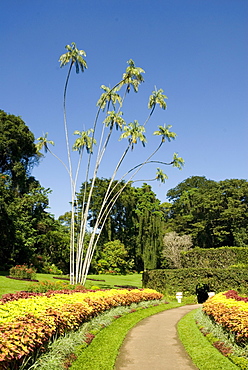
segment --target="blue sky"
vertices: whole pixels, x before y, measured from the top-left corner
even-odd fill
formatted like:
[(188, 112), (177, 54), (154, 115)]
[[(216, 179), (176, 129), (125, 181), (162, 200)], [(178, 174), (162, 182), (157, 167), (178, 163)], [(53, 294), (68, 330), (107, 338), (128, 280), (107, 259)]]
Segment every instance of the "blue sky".
[[(127, 124), (136, 119), (142, 124), (148, 114), (147, 106), (148, 98), (155, 86), (163, 89), (168, 98), (166, 111), (157, 108), (147, 127), (148, 144), (144, 150), (140, 145), (129, 155), (120, 172), (119, 177), (129, 169), (147, 157), (157, 145), (152, 133), (158, 125), (171, 124), (178, 137), (174, 142), (166, 143), (155, 159), (169, 162), (176, 151), (186, 160), (182, 171), (175, 168), (163, 168), (169, 177), (166, 184), (151, 183), (153, 190), (162, 202), (166, 201), (166, 192), (180, 182), (193, 175), (202, 176), (218, 181), (233, 178), (247, 179), (248, 161), (248, 115), (247, 111), (248, 89), (248, 0), (242, 0), (97, 0), (41, 0), (2, 0), (0, 4), (1, 17), (0, 28), (0, 71), (1, 75), (0, 108), (8, 113), (21, 116), (36, 138), (48, 131), (50, 140), (55, 141), (54, 152), (66, 161), (65, 141), (63, 126), (63, 91), (67, 68), (59, 69), (58, 57), (65, 52), (65, 45), (75, 41), (78, 48), (86, 51), (88, 68), (83, 74), (78, 75), (73, 71), (68, 88), (67, 106), (69, 130), (72, 140), (74, 130), (84, 130), (92, 127), (96, 111), (96, 103), (101, 93), (100, 86), (104, 84), (111, 87), (120, 79), (127, 65), (126, 61), (132, 58), (138, 66), (145, 70), (144, 81), (138, 94), (130, 93), (122, 109)], [(34, 170), (33, 174), (40, 182), (43, 187), (53, 189), (50, 198), (50, 212), (58, 216), (69, 210), (70, 192), (69, 179), (62, 165), (48, 154)], [(115, 137), (99, 171), (99, 177), (108, 177), (125, 145)], [(157, 168), (149, 165), (138, 175), (137, 179), (153, 179)], [(84, 167), (78, 180), (83, 181)], [(141, 187), (142, 182), (136, 184)]]

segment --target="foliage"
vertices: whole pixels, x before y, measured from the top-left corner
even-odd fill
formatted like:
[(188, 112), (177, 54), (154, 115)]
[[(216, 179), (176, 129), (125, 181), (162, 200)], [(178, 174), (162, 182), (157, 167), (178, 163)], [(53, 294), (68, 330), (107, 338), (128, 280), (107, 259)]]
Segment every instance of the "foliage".
[(182, 182), (173, 189), (168, 191), (167, 196), (172, 205), (169, 211), (169, 227), (176, 232), (181, 233), (191, 234), (194, 246), (205, 248), (213, 248), (224, 246), (229, 246), (246, 247), (248, 243), (248, 182), (245, 180), (233, 179), (216, 182), (212, 180), (207, 180), (205, 177), (193, 176)]
[[(115, 202), (109, 199), (106, 204), (110, 211), (105, 223), (101, 225), (101, 234), (93, 261), (91, 271), (98, 271), (95, 267), (98, 260), (101, 259), (101, 251), (104, 244), (111, 241), (118, 240), (123, 243), (130, 257), (134, 262), (133, 270), (143, 271), (144, 267), (149, 268), (155, 268), (159, 266), (159, 257), (162, 247), (162, 238), (165, 221), (165, 212), (163, 206), (157, 198), (149, 185), (145, 184), (140, 187), (135, 188), (123, 181), (122, 182), (114, 181), (110, 184), (112, 180), (96, 178), (92, 194), (88, 218), (90, 227), (94, 227), (101, 208), (103, 198), (110, 185), (114, 199), (120, 190), (121, 192)], [(78, 195), (78, 203), (81, 208), (83, 204), (84, 194), (84, 189), (91, 189), (92, 179), (87, 184), (83, 184)], [(68, 215), (64, 215), (67, 219), (68, 225)], [(125, 189), (121, 190), (125, 185)]]
[(36, 277), (36, 272), (34, 268), (33, 267), (29, 267), (26, 265), (15, 265), (17, 266), (13, 266), (10, 270), (10, 276), (13, 277), (24, 279), (35, 279)]
[(164, 225), (164, 211), (163, 206), (152, 191), (150, 186), (144, 183), (141, 188), (137, 188), (136, 191), (137, 196), (135, 213), (136, 217), (135, 227), (136, 231), (136, 245), (134, 261), (135, 260), (138, 271), (146, 269), (154, 269), (159, 267), (159, 258), (162, 247), (162, 240)]
[(234, 336), (236, 343), (247, 344), (248, 342), (248, 324), (247, 317), (248, 307), (247, 303), (248, 299), (245, 297), (240, 297), (236, 291), (229, 291), (220, 293), (209, 299), (203, 304), (203, 311), (210, 317), (218, 324), (220, 325), (226, 330), (232, 333)]
[(35, 256), (40, 255), (51, 263), (56, 263), (62, 259), (66, 260), (66, 243), (68, 246), (68, 239), (62, 226), (50, 215), (45, 211), (48, 206), (48, 195), (51, 189), (44, 189), (35, 178), (31, 176), (31, 172), (34, 165), (38, 164), (39, 156), (34, 141), (34, 136), (22, 119), (13, 115), (9, 115), (0, 110), (0, 221), (1, 225), (0, 232), (0, 258), (2, 268), (7, 269), (16, 264), (31, 263), (40, 271), (40, 266), (39, 262)]
[(11, 188), (18, 194), (22, 194), (27, 192), (29, 179), (29, 175), (34, 165), (37, 164), (39, 158), (37, 152), (34, 142), (34, 137), (21, 118), (13, 115), (9, 115), (0, 109), (0, 173), (7, 176), (11, 179)]
[(166, 233), (163, 239), (164, 247), (162, 254), (166, 259), (168, 261), (169, 259), (172, 268), (180, 268), (182, 267), (181, 260), (181, 252), (189, 250), (192, 246), (192, 242), (191, 237), (190, 235), (184, 235), (180, 236), (175, 232), (168, 232), (170, 233)]
[(44, 264), (42, 270), (43, 273), (53, 274), (58, 275), (62, 275), (63, 273), (63, 271), (59, 269), (54, 265), (56, 264), (51, 264), (47, 262), (44, 262)]
[[(140, 163), (130, 168), (128, 172), (122, 174), (117, 182), (121, 186), (114, 195), (112, 186), (123, 163), (132, 153), (140, 142), (144, 147), (148, 141), (146, 135), (146, 126), (158, 104), (162, 109), (166, 108), (165, 98), (162, 88), (153, 92), (149, 99), (148, 107), (150, 113), (142, 126), (136, 119), (128, 125), (123, 118), (122, 106), (132, 88), (136, 94), (140, 85), (144, 80), (143, 76), (144, 70), (136, 65), (132, 59), (128, 60), (128, 65), (119, 82), (112, 88), (102, 85), (103, 92), (97, 103), (98, 108), (95, 120), (91, 128), (83, 132), (75, 131), (80, 137), (71, 148), (69, 138), (66, 109), (66, 99), (68, 84), (71, 73), (72, 67), (76, 66), (76, 73), (82, 72), (88, 67), (84, 58), (86, 54), (83, 50), (79, 50), (74, 43), (66, 46), (67, 52), (59, 58), (60, 67), (70, 64), (65, 82), (63, 102), (64, 110), (64, 126), (68, 161), (67, 165), (61, 160), (70, 178), (71, 190), (71, 218), (70, 241), (70, 273), (71, 283), (80, 283), (84, 284), (104, 225), (109, 219), (111, 210), (120, 195), (125, 188), (145, 165), (152, 163), (175, 166), (181, 169), (184, 163), (183, 159), (175, 153), (171, 161), (163, 162), (153, 158), (165, 142), (176, 138), (176, 134), (170, 130), (170, 125), (161, 126), (153, 134), (159, 137), (159, 143), (148, 157), (144, 157)], [(115, 129), (122, 131), (118, 139), (127, 143), (122, 145), (123, 153), (117, 155), (117, 160), (114, 166), (112, 175), (104, 195), (92, 228), (89, 241), (85, 248), (85, 240), (89, 226), (89, 217), (93, 191), (100, 166), (112, 141), (116, 136)], [(81, 209), (79, 213), (76, 190), (80, 166), (83, 162), (85, 166), (85, 179), (82, 191)], [(79, 154), (78, 164), (75, 172), (72, 165), (71, 150), (77, 150)], [(155, 177), (146, 181), (158, 180), (164, 182), (167, 177), (159, 167)], [(48, 150), (48, 139), (39, 138), (38, 149), (43, 145), (46, 151)], [(93, 145), (97, 143), (97, 154), (93, 156)], [(88, 188), (89, 175), (92, 174), (91, 184)], [(103, 125), (99, 128), (99, 121), (102, 116)], [(86, 159), (82, 161), (83, 154), (89, 155)], [(153, 251), (148, 253), (150, 257), (155, 255)], [(152, 244), (150, 249), (158, 248)]]
[(97, 262), (98, 272), (103, 273), (110, 271), (120, 274), (126, 274), (131, 270), (133, 266), (132, 261), (128, 260), (128, 253), (123, 244), (118, 240), (114, 240), (116, 241), (106, 243), (103, 248), (101, 254), (101, 258)]
[(174, 294), (178, 291), (182, 291), (184, 295), (196, 294), (196, 287), (199, 283), (208, 284), (210, 291), (220, 292), (225, 290), (232, 289), (239, 291), (239, 292), (248, 294), (248, 272), (246, 268), (228, 268), (224, 269), (220, 268), (219, 269), (209, 268), (184, 268), (180, 269), (171, 269), (144, 271), (142, 281), (144, 287), (148, 287), (167, 294)]
[(185, 348), (188, 353), (192, 359), (197, 368), (201, 369), (216, 370), (233, 370), (238, 368), (233, 364), (230, 361), (214, 348), (202, 334), (198, 328), (195, 321), (195, 317), (197, 310), (193, 310), (184, 316), (179, 322), (177, 326), (179, 337)]
[[(91, 228), (95, 227), (104, 196), (109, 186), (110, 186), (113, 197), (118, 199), (114, 200), (111, 198), (106, 201), (106, 207), (111, 210), (104, 225), (101, 221), (99, 225), (102, 229), (97, 250), (99, 250), (99, 246), (103, 245), (108, 242), (119, 239), (128, 249), (130, 244), (132, 244), (134, 229), (133, 221), (135, 205), (135, 189), (131, 187), (131, 184), (126, 184), (123, 182), (113, 181), (111, 185), (111, 180), (101, 178), (96, 178), (94, 184), (89, 210), (88, 221)], [(88, 197), (89, 191), (92, 185), (92, 179), (86, 183), (82, 184), (78, 197), (78, 203), (81, 210), (84, 205), (85, 189), (87, 190), (86, 197)], [(118, 197), (117, 196), (125, 184), (125, 187)]]
[[(82, 367), (81, 361), (83, 361), (83, 367), (93, 369), (100, 364), (106, 366), (109, 364), (109, 369), (113, 368), (112, 364), (115, 360), (119, 347), (125, 335), (126, 329), (127, 331), (131, 322), (133, 326), (142, 319), (156, 313), (175, 307), (177, 304), (166, 304), (160, 301), (148, 301), (128, 306), (117, 307), (98, 315), (89, 322), (83, 324), (78, 331), (69, 333), (64, 337), (60, 338), (50, 345), (49, 352), (44, 354), (37, 360), (33, 366), (34, 369), (44, 370), (59, 369), (73, 361), (73, 368)], [(88, 347), (88, 334), (93, 334), (95, 338)], [(105, 327), (110, 327), (110, 330), (106, 331)], [(101, 336), (99, 344), (98, 340), (98, 335)], [(97, 340), (97, 350), (94, 344)], [(90, 353), (94, 354), (93, 359)], [(128, 315), (131, 311), (132, 315)], [(93, 344), (93, 349), (90, 348)], [(99, 347), (102, 349), (100, 352)]]
[(213, 320), (201, 310), (196, 313), (195, 320), (199, 329), (204, 336), (225, 356), (241, 369), (247, 369), (248, 365), (248, 345), (244, 346), (244, 345), (240, 346), (240, 344), (235, 342), (235, 336)]
[(53, 294), (49, 296), (38, 296), (25, 299), (20, 299), (16, 301), (10, 301), (0, 306), (1, 317), (0, 321), (1, 325), (0, 342), (1, 355), (0, 356), (0, 366), (6, 366), (10, 367), (15, 364), (21, 364), (31, 355), (36, 355), (44, 346), (48, 341), (57, 336), (78, 328), (82, 323), (104, 311), (120, 305), (129, 305), (133, 302), (140, 302), (146, 300), (162, 299), (162, 295), (152, 290), (147, 289), (145, 290), (120, 290), (100, 291), (88, 293), (76, 292), (69, 294)]
[(245, 268), (247, 264), (248, 258), (248, 247), (221, 247), (219, 248), (209, 248), (204, 249), (196, 248), (181, 254), (182, 267), (185, 268), (193, 267), (210, 268), (225, 268), (230, 267)]

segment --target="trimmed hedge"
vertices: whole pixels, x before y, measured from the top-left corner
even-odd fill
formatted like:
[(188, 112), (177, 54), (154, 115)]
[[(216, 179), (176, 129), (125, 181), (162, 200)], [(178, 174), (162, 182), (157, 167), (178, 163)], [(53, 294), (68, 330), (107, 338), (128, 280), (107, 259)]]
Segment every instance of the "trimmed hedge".
[(143, 287), (147, 288), (151, 288), (163, 293), (174, 295), (176, 292), (181, 291), (186, 295), (191, 295), (196, 293), (196, 286), (200, 283), (208, 284), (211, 291), (215, 291), (216, 293), (232, 289), (244, 294), (248, 294), (248, 269), (244, 268), (227, 268), (223, 269), (197, 268), (183, 268), (181, 269), (170, 269), (152, 270), (144, 271), (142, 277)]
[(207, 249), (195, 248), (191, 250), (186, 252), (182, 252), (181, 257), (182, 268), (227, 268), (233, 265), (248, 265), (248, 248), (244, 247), (222, 247), (220, 248), (211, 248)]

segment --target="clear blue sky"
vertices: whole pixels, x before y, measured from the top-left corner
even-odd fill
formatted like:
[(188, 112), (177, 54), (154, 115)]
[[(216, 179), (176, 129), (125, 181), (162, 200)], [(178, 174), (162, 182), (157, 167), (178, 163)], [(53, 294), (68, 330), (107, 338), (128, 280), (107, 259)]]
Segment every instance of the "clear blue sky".
[[(169, 177), (166, 184), (150, 183), (161, 202), (166, 201), (166, 192), (188, 177), (195, 175), (202, 176), (218, 181), (233, 178), (247, 179), (248, 161), (248, 0), (242, 0), (79, 0), (0, 0), (1, 19), (0, 26), (0, 109), (21, 117), (37, 138), (48, 131), (50, 140), (55, 140), (54, 152), (65, 160), (65, 143), (63, 127), (63, 90), (67, 68), (60, 69), (58, 59), (65, 50), (65, 45), (75, 41), (78, 48), (86, 51), (88, 67), (85, 73), (77, 75), (74, 70), (68, 88), (68, 121), (71, 136), (75, 129), (82, 130), (92, 127), (96, 111), (95, 104), (101, 92), (100, 84), (111, 86), (120, 79), (126, 67), (126, 61), (132, 58), (136, 64), (145, 70), (145, 82), (140, 88), (140, 93), (129, 95), (127, 103), (123, 108), (124, 117), (128, 123), (136, 119), (142, 124), (148, 114), (147, 105), (148, 98), (155, 86), (163, 89), (168, 98), (166, 112), (157, 108), (147, 128), (148, 143), (146, 149), (138, 146), (124, 165), (120, 174), (147, 156), (155, 146), (154, 138), (149, 140), (149, 134), (157, 129), (157, 125), (170, 124), (178, 136), (175, 142), (167, 143), (155, 159), (169, 161), (175, 151), (186, 160), (182, 172), (175, 168), (163, 168)], [(48, 154), (33, 172), (43, 187), (53, 189), (50, 199), (50, 212), (58, 216), (69, 210), (70, 193), (69, 180), (63, 166)], [(112, 144), (99, 173), (99, 177), (109, 177), (111, 168), (117, 159), (121, 144), (116, 140)], [(143, 179), (153, 178), (157, 168), (150, 165), (137, 177)]]

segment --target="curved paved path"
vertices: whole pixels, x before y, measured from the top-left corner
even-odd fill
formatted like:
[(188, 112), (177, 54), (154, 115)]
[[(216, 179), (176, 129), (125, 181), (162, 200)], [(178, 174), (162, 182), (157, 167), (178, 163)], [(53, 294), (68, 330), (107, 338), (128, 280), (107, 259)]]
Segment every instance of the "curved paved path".
[(164, 311), (144, 319), (133, 328), (130, 331), (126, 337), (120, 350), (115, 366), (115, 370), (195, 370), (197, 369), (186, 352), (177, 335), (177, 330), (176, 326), (178, 321), (186, 314), (192, 310), (201, 306), (202, 305), (189, 305)]

